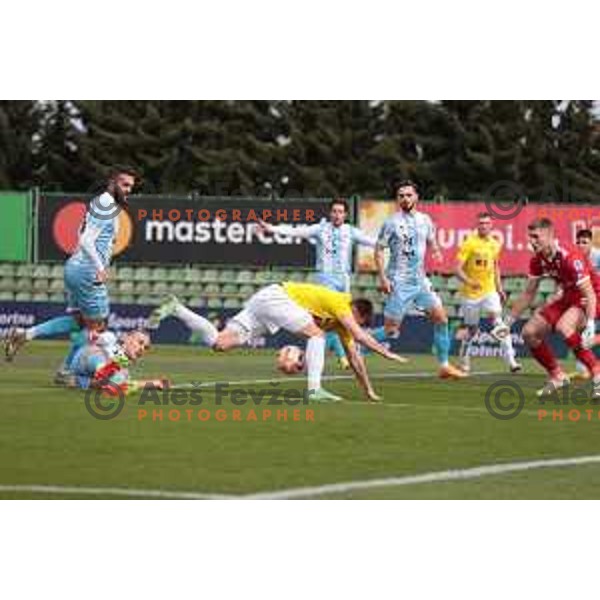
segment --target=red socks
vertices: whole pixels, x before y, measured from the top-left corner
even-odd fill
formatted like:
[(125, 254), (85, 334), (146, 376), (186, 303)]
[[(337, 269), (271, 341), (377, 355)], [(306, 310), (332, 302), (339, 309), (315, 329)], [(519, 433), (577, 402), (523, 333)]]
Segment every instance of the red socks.
[(544, 367), (551, 377), (561, 370), (553, 352), (546, 341), (542, 341), (536, 348), (530, 348), (530, 351), (533, 357)]
[(600, 366), (593, 351), (582, 347), (582, 338), (579, 333), (575, 333), (564, 339), (566, 343), (580, 362), (584, 364), (592, 375), (596, 374), (600, 368)]

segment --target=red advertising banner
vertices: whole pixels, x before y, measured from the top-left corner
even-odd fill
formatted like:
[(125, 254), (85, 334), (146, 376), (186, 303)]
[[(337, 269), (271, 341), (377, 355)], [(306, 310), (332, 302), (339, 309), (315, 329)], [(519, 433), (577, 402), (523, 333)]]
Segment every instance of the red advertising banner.
[[(594, 235), (593, 241), (595, 248), (600, 248), (600, 206), (579, 205), (531, 204), (522, 207), (516, 216), (509, 219), (494, 218), (494, 235), (504, 244), (500, 263), (503, 274), (523, 275), (527, 273), (531, 255), (527, 246), (527, 225), (536, 218), (546, 217), (554, 222), (558, 238), (564, 243), (574, 243), (576, 232), (581, 228), (591, 228)], [(429, 214), (437, 227), (437, 239), (444, 257), (443, 264), (434, 266), (436, 271), (449, 274), (454, 271), (456, 254), (461, 241), (473, 231), (476, 225), (478, 213), (488, 211), (485, 202), (454, 202), (442, 204), (419, 203), (419, 210)], [(364, 200), (360, 203), (359, 214), (359, 227), (371, 236), (375, 237), (386, 218), (395, 213), (395, 203), (372, 200)], [(372, 249), (361, 247), (358, 253), (357, 266), (360, 271), (371, 271), (375, 269)], [(427, 270), (433, 270), (433, 263), (428, 259)]]

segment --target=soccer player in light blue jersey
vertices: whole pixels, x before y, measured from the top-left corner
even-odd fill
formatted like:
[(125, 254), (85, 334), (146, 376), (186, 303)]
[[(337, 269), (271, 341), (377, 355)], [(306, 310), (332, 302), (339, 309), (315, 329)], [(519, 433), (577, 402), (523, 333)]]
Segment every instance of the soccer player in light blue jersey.
[[(340, 292), (350, 292), (353, 252), (356, 245), (375, 247), (376, 240), (371, 238), (357, 227), (346, 223), (350, 207), (345, 199), (333, 199), (329, 207), (329, 221), (323, 219), (320, 223), (312, 225), (294, 226), (284, 224), (274, 225), (263, 221), (259, 222), (260, 227), (271, 234), (275, 233), (308, 240), (316, 246), (316, 282), (330, 289)], [(327, 348), (334, 352), (339, 361), (342, 368), (349, 368), (343, 347), (339, 338), (334, 332), (328, 332), (327, 337)], [(382, 328), (371, 332), (377, 341), (381, 342), (385, 340), (385, 333)]]
[(329, 221), (323, 219), (320, 223), (312, 225), (294, 226), (285, 224), (275, 225), (262, 221), (258, 222), (261, 228), (271, 234), (277, 233), (308, 240), (316, 245), (316, 261), (315, 268), (317, 273), (316, 282), (336, 291), (341, 292), (349, 292), (351, 279), (353, 251), (355, 244), (375, 247), (375, 240), (369, 237), (358, 228), (346, 223), (349, 210), (348, 203), (343, 199), (334, 199), (330, 205)]
[[(425, 311), (433, 323), (434, 331), (434, 346), (440, 365), (439, 374), (441, 378), (459, 379), (467, 376), (461, 370), (449, 363), (450, 341), (447, 316), (440, 297), (433, 289), (425, 270), (425, 261), (427, 249), (431, 249), (434, 259), (439, 262), (443, 259), (435, 237), (435, 229), (431, 219), (427, 214), (416, 210), (419, 197), (418, 188), (413, 181), (403, 181), (394, 187), (394, 192), (397, 203), (397, 212), (385, 221), (379, 233), (375, 253), (375, 260), (378, 272), (380, 288), (387, 297), (384, 308), (384, 327), (388, 335), (398, 334), (403, 318), (409, 309), (415, 307)], [(384, 252), (389, 247), (390, 256), (386, 270)]]
[[(106, 285), (113, 246), (118, 232), (119, 214), (123, 208), (127, 206), (127, 197), (133, 189), (137, 176), (133, 169), (126, 167), (118, 167), (111, 172), (105, 191), (91, 200), (79, 231), (79, 243), (74, 253), (65, 264), (64, 276), (67, 304), (66, 314), (26, 329), (12, 329), (5, 340), (5, 355), (7, 360), (12, 360), (18, 351), (27, 341), (40, 337), (50, 337), (71, 333), (80, 329), (88, 331), (100, 331), (104, 329), (109, 312), (108, 290)], [(86, 337), (77, 336), (80, 340)]]

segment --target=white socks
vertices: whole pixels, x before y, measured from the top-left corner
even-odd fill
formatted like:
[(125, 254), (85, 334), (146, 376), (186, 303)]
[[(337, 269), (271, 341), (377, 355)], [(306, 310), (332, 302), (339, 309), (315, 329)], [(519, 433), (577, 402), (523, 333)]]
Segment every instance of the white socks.
[(205, 318), (195, 313), (181, 304), (177, 304), (174, 315), (188, 326), (191, 330), (199, 333), (203, 341), (207, 346), (211, 347), (215, 344), (218, 335), (218, 331), (214, 325)]
[[(516, 363), (516, 355), (513, 347), (512, 338), (510, 332), (505, 338), (500, 341), (500, 346), (502, 350), (503, 359), (508, 366), (512, 368)], [(494, 326), (504, 325), (504, 322), (501, 317), (496, 317), (494, 320)]]
[(321, 389), (321, 377), (324, 366), (325, 356), (325, 337), (321, 335), (309, 338), (306, 347), (305, 355), (308, 378), (308, 390), (311, 391)]

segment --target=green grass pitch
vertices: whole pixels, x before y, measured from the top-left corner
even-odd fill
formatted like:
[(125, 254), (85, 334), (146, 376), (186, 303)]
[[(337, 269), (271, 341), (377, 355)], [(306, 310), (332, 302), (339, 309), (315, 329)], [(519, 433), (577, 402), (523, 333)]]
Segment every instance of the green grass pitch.
[[(383, 405), (366, 405), (352, 379), (326, 380), (326, 388), (345, 397), (347, 402), (331, 405), (310, 405), (315, 420), (292, 421), (292, 407), (248, 404), (237, 408), (226, 400), (220, 408), (227, 411), (227, 420), (217, 422), (214, 388), (203, 389), (201, 406), (138, 406), (139, 396), (128, 396), (123, 412), (114, 420), (102, 421), (92, 418), (84, 406), (83, 393), (54, 387), (50, 379), (66, 348), (65, 342), (36, 342), (26, 347), (13, 364), (0, 364), (0, 498), (126, 498), (138, 493), (142, 496), (175, 494), (244, 496), (344, 482), (357, 482), (500, 464), (597, 455), (600, 420), (596, 416), (591, 420), (570, 421), (565, 417), (563, 421), (538, 420), (534, 391), (544, 381), (541, 372), (527, 360), (524, 375), (509, 376), (498, 359), (473, 359), (474, 370), (487, 372), (460, 382), (446, 382), (436, 379), (433, 357), (414, 357), (409, 365), (395, 366), (374, 356), (367, 359), (377, 389), (385, 396)], [(600, 462), (488, 475), (464, 480), (446, 480), (313, 494), (325, 498), (600, 498)], [(155, 347), (136, 373), (142, 376), (166, 375), (176, 383), (276, 379), (281, 383), (244, 384), (244, 389), (303, 389), (302, 381), (286, 380), (274, 371), (273, 353), (261, 351), (216, 355), (193, 347)], [(485, 390), (496, 380), (508, 378), (522, 386), (526, 397), (526, 408), (517, 418), (506, 421), (493, 419), (484, 407)], [(281, 410), (286, 408), (289, 414), (288, 422), (261, 419), (262, 409)], [(169, 421), (168, 409), (193, 410), (192, 420)], [(139, 409), (163, 409), (163, 422), (140, 418)], [(195, 417), (200, 408), (211, 412), (211, 420), (201, 421)], [(344, 375), (329, 358), (327, 374)], [(233, 421), (233, 409), (239, 410), (240, 421)], [(246, 420), (253, 409), (258, 420)], [(34, 486), (51, 486), (52, 491)]]

